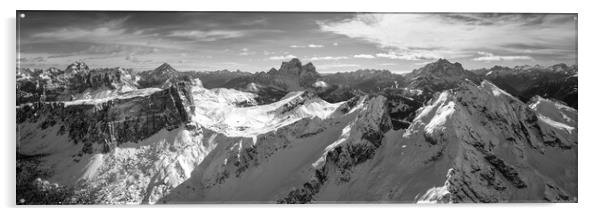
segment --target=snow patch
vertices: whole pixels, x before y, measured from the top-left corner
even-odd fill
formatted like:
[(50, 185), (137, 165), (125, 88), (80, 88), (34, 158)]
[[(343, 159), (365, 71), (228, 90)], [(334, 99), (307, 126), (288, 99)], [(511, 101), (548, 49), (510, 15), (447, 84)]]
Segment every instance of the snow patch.
[(318, 81), (312, 84), (312, 86), (316, 88), (324, 88), (328, 87), (328, 84), (326, 82), (322, 81)]
[(321, 119), (329, 118), (343, 102), (331, 104), (316, 97), (309, 97), (307, 93), (303, 92), (291, 92), (279, 101), (274, 103), (256, 106), (242, 107), (238, 106), (237, 103), (244, 102), (253, 102), (256, 95), (252, 93), (243, 92), (231, 89), (212, 89), (210, 90), (198, 87), (193, 87), (192, 91), (195, 107), (195, 113), (193, 120), (203, 126), (232, 137), (253, 137), (270, 131), (274, 131), (283, 126), (288, 125), (303, 118), (317, 117)]

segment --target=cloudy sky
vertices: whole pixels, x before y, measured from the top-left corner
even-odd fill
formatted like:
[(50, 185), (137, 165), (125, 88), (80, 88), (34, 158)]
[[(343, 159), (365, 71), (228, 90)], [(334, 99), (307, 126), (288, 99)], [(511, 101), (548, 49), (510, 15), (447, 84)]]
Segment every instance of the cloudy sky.
[(205, 71), (224, 69), (247, 71), (251, 72), (266, 71), (293, 57), (298, 57), (304, 63), (310, 61), (316, 65), (318, 71), (323, 73), (354, 70), (362, 68), (387, 69), (399, 73), (408, 72), (440, 57), (459, 62), (469, 69), (504, 65), (511, 66), (529, 64), (549, 65), (557, 63), (577, 64), (577, 16), (572, 14), (384, 14), (362, 13), (212, 13), (190, 12), (35, 12), (25, 11), (18, 14), (18, 62), (20, 66), (41, 68), (52, 67), (64, 68), (73, 61), (82, 60), (92, 67), (124, 67), (139, 70), (152, 69), (165, 62), (182, 71), (190, 70)]

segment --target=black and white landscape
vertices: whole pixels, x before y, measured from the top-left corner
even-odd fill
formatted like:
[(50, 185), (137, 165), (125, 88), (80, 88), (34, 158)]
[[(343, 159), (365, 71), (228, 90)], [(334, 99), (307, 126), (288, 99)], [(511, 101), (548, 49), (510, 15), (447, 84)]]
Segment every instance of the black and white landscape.
[(576, 14), (426, 14), (147, 12), (54, 12), (18, 11), (18, 53), (16, 77), (17, 169), (16, 204), (134, 204), (257, 203), (420, 203), (577, 202), (578, 84)]

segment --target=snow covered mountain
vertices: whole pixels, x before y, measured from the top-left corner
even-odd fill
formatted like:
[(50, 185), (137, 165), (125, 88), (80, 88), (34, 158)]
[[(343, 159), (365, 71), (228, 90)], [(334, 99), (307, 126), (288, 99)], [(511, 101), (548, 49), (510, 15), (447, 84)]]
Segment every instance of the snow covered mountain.
[(17, 104), (40, 101), (61, 101), (79, 99), (84, 99), (108, 97), (138, 89), (134, 76), (128, 70), (121, 68), (102, 68), (90, 70), (88, 66), (82, 62), (74, 62), (64, 70), (60, 70), (55, 68), (51, 68), (43, 71), (39, 71), (31, 73), (21, 73), (17, 81)]
[(458, 89), (442, 92), (427, 105), (418, 111), (418, 115), (407, 130), (391, 131), (384, 135), (382, 146), (375, 153), (374, 158), (354, 168), (349, 183), (333, 181), (322, 191), (317, 194), (316, 200), (337, 201), (357, 201), (366, 200), (420, 202), (482, 202), (567, 201), (575, 201), (577, 190), (576, 180), (577, 158), (577, 133), (575, 124), (568, 125), (550, 120), (544, 119), (527, 105), (514, 98), (485, 80), (479, 87), (467, 81)]
[[(383, 102), (385, 97), (364, 98), (347, 114), (339, 116), (335, 112), (327, 119), (328, 127), (309, 140), (303, 140), (304, 136), (294, 136), (297, 130), (312, 131), (323, 128), (310, 121), (312, 128), (308, 128), (307, 123), (286, 127), (265, 138), (259, 138), (260, 142), (233, 143), (234, 157), (217, 157), (202, 163), (193, 173), (191, 178), (173, 191), (164, 201), (169, 203), (210, 202), (236, 201), (241, 202), (268, 202), (276, 200), (283, 203), (376, 201), (383, 202), (499, 202), (522, 201), (576, 201), (576, 163), (577, 137), (576, 124), (565, 124), (548, 119), (485, 80), (479, 87), (467, 81), (459, 89), (444, 92), (419, 111), (418, 116), (407, 130), (392, 130)], [(215, 168), (235, 160), (232, 170)], [(287, 145), (281, 149), (272, 149), (284, 139)], [(309, 151), (322, 153), (317, 155), (304, 155)]]
[[(257, 75), (278, 77), (274, 82), (244, 82), (244, 91), (230, 88), (205, 88), (201, 80), (170, 75), (178, 72), (167, 65), (141, 76), (139, 80), (152, 80), (154, 87), (135, 89), (112, 94), (22, 103), (17, 105), (18, 169), (17, 201), (22, 203), (279, 203), (386, 202), (575, 202), (577, 198), (577, 110), (554, 100), (535, 97), (527, 104), (487, 81), (476, 84), (460, 65), (441, 60), (416, 71), (411, 80), (412, 89), (394, 86), (372, 94), (360, 94), (336, 103), (326, 102), (314, 85), (321, 81), (312, 65), (293, 61), (283, 64), (280, 70)], [(267, 87), (285, 89), (283, 96), (273, 101), (265, 101), (258, 90)], [(133, 80), (119, 74), (119, 79), (112, 79), (111, 73), (94, 72), (108, 78), (109, 82), (88, 78), (87, 88), (96, 88), (96, 83), (114, 87), (112, 80)], [(75, 65), (68, 68), (70, 74), (87, 74), (81, 71), (103, 71)], [(18, 76), (28, 80), (38, 79), (33, 71), (22, 71)], [(430, 91), (428, 98), (422, 91)]]

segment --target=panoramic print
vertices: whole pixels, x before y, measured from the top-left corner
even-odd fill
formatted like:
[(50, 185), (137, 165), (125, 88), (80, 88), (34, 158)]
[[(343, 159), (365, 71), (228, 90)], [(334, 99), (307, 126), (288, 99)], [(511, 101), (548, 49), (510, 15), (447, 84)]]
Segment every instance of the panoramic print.
[(16, 205), (99, 204), (249, 204), (450, 203), (540, 203), (577, 202), (578, 99), (577, 14), (461, 13), (362, 13), (271, 12), (56, 11), (16, 11), (17, 33), (16, 104)]

